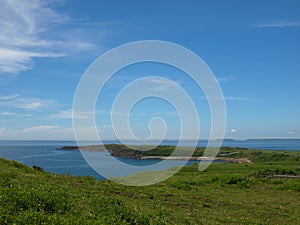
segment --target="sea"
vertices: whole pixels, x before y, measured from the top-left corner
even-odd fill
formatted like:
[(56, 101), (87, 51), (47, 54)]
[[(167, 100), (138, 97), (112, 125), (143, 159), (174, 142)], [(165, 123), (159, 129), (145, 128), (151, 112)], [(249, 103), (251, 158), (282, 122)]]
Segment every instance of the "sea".
[[(16, 141), (0, 140), (0, 157), (20, 162), (31, 167), (34, 165), (41, 167), (47, 172), (61, 174), (67, 174), (77, 176), (91, 176), (97, 179), (106, 179), (107, 173), (105, 177), (94, 170), (79, 151), (63, 151), (58, 149), (64, 146), (72, 146), (76, 145), (76, 141)], [(261, 139), (239, 140), (224, 139), (221, 146), (239, 147), (251, 149), (270, 150), (280, 150), (299, 151), (300, 155), (300, 139)], [(122, 163), (136, 166), (141, 169), (138, 172), (147, 171), (142, 169), (149, 165), (159, 165), (154, 168), (157, 170), (163, 170), (171, 167), (183, 165), (181, 160), (170, 160), (166, 161), (161, 165), (159, 159), (144, 160), (117, 158)], [(121, 177), (131, 175), (134, 171), (127, 170), (120, 166), (114, 166), (107, 164), (108, 160), (109, 154), (105, 152), (92, 153), (97, 155), (97, 163), (103, 167), (107, 167), (108, 176), (113, 177)], [(161, 142), (161, 145), (167, 145), (176, 146), (179, 141), (169, 140)], [(199, 140), (197, 146), (200, 147), (206, 147), (208, 142), (207, 140)], [(192, 142), (190, 141), (184, 141), (180, 143), (183, 146), (190, 146)], [(109, 144), (113, 143), (118, 144), (121, 142), (113, 140), (114, 141), (103, 141), (104, 144)], [(84, 145), (90, 145), (99, 144), (98, 142), (89, 141), (84, 143)], [(198, 162), (194, 161), (183, 162), (188, 165)], [(152, 144), (150, 142), (143, 144)], [(127, 142), (130, 144), (135, 144), (133, 143)]]

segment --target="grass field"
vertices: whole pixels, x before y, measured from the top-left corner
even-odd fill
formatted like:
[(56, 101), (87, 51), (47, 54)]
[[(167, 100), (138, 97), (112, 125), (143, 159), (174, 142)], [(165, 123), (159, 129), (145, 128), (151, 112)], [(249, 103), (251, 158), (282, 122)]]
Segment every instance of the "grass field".
[(153, 224), (300, 224), (300, 179), (270, 178), (266, 176), (279, 174), (286, 175), (300, 175), (300, 157), (299, 152), (269, 151), (257, 151), (230, 149), (236, 157), (249, 157), (254, 162), (250, 164), (228, 163), (213, 164), (203, 172), (198, 172), (198, 165), (186, 166), (174, 176), (164, 182), (149, 186), (137, 187), (125, 186), (109, 181), (98, 181), (91, 177), (75, 177), (68, 175), (51, 174), (28, 167), (16, 162), (0, 159), (0, 224)]

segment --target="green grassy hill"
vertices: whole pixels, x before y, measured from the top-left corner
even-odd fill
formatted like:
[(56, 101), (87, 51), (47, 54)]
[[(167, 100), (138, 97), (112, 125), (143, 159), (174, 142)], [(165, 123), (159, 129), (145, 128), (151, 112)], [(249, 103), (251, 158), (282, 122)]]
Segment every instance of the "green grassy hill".
[(284, 152), (250, 151), (246, 152), (233, 153), (238, 157), (250, 157), (254, 163), (250, 164), (227, 163), (213, 164), (205, 172), (199, 172), (196, 164), (182, 169), (179, 173), (164, 182), (149, 186), (139, 187), (124, 186), (110, 181), (98, 181), (90, 177), (75, 177), (68, 175), (51, 174), (33, 169), (16, 162), (0, 159), (0, 224), (152, 224), (300, 224), (300, 179), (276, 178), (268, 178), (267, 176), (279, 174), (292, 175), (300, 175), (299, 152)]

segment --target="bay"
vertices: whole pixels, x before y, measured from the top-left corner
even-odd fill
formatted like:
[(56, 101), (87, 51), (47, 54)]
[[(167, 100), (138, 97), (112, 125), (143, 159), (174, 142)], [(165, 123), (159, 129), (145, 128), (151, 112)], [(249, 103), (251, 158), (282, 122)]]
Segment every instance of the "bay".
[[(105, 179), (91, 168), (89, 164), (84, 159), (80, 152), (74, 151), (66, 151), (56, 150), (59, 148), (66, 145), (76, 145), (76, 141), (0, 141), (0, 157), (20, 162), (29, 166), (36, 165), (42, 167), (45, 171), (60, 174), (69, 174), (77, 176), (92, 176), (98, 179)], [(285, 150), (300, 151), (300, 139), (255, 139), (250, 140), (223, 140), (223, 146), (238, 147), (242, 147), (251, 149), (272, 150)], [(127, 176), (133, 173), (133, 171), (128, 171), (121, 167), (115, 167), (111, 168), (111, 165), (107, 165), (107, 160), (108, 154), (104, 152), (97, 153), (97, 163), (102, 166), (106, 167), (111, 176)], [(160, 160), (119, 159), (122, 163), (138, 166), (142, 169), (138, 171), (144, 171), (142, 166), (157, 164)], [(158, 170), (166, 169), (174, 166), (178, 166), (183, 163), (179, 160), (172, 161), (168, 161), (162, 166), (155, 168)], [(167, 140), (160, 143), (163, 145), (169, 145), (176, 146), (178, 142), (171, 140)], [(207, 145), (207, 140), (199, 140), (197, 146), (204, 147)], [(119, 145), (119, 141), (104, 141), (105, 144), (115, 143)], [(190, 146), (191, 142), (189, 141), (185, 141), (180, 144), (186, 146)], [(151, 142), (145, 143), (133, 143), (128, 140), (127, 144), (151, 144)], [(98, 142), (93, 142), (89, 141), (84, 144), (87, 145), (98, 144)], [(189, 161), (187, 165), (194, 163), (196, 161)]]

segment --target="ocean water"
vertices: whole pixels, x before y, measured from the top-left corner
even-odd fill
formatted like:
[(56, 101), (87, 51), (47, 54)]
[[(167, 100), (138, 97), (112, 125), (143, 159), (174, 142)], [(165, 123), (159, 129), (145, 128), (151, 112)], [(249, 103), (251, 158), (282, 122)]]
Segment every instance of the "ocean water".
[[(29, 166), (36, 165), (42, 167), (45, 171), (54, 173), (65, 174), (70, 173), (68, 174), (79, 176), (92, 176), (98, 179), (105, 179), (91, 168), (89, 164), (84, 159), (80, 152), (76, 151), (66, 151), (56, 150), (59, 148), (66, 145), (76, 145), (76, 142), (72, 141), (0, 141), (0, 157), (20, 162)], [(287, 150), (300, 151), (300, 139), (276, 139), (272, 140), (247, 140), (243, 141), (233, 140), (223, 140), (223, 146), (242, 147), (251, 149), (274, 150)], [(126, 171), (122, 166), (118, 167), (113, 167), (107, 164), (107, 157), (109, 157), (107, 153), (101, 152), (103, 153), (97, 153), (97, 162), (100, 166), (107, 167), (110, 174), (110, 176), (125, 176), (130, 175), (134, 171)], [(159, 160), (147, 160), (125, 159), (118, 159), (122, 162), (140, 167), (140, 171), (144, 171), (142, 166), (153, 165), (161, 161)], [(157, 170), (161, 170), (181, 165), (183, 161), (177, 160), (179, 161), (168, 161), (162, 166), (155, 167)], [(176, 146), (177, 141), (164, 141), (161, 145), (171, 145)], [(201, 140), (197, 143), (199, 147), (204, 147), (208, 144), (206, 140)], [(186, 141), (181, 144), (189, 147), (191, 142)], [(98, 144), (97, 142), (86, 142), (85, 145)], [(120, 143), (117, 141), (106, 141), (103, 143)], [(190, 161), (186, 165), (194, 163), (196, 161)], [(152, 144), (150, 142), (143, 144)]]

